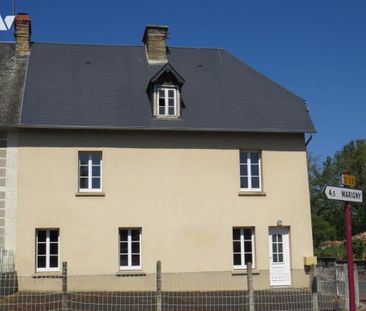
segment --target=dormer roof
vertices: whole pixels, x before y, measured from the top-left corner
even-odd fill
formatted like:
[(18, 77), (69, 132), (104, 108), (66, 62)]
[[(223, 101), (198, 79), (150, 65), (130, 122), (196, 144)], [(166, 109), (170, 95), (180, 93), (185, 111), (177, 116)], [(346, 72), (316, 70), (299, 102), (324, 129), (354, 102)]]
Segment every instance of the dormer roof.
[(176, 84), (181, 86), (182, 85), (183, 85), (185, 81), (181, 75), (176, 71), (170, 63), (168, 63), (165, 65), (151, 78), (150, 83), (155, 84), (160, 82), (164, 76), (165, 75), (172, 75), (176, 81)]

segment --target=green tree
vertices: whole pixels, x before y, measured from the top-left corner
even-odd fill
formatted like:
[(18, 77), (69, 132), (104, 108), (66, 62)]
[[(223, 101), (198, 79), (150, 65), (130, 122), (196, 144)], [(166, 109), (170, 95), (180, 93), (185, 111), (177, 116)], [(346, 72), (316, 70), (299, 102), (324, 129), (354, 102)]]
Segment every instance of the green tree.
[(353, 242), (353, 254), (355, 259), (363, 259), (363, 255), (364, 247), (363, 242), (359, 239), (354, 239)]
[[(327, 200), (323, 194), (322, 190), (326, 185), (341, 186), (341, 180), (340, 175), (342, 171), (347, 170), (352, 175), (356, 176), (356, 188), (362, 190), (366, 194), (366, 140), (356, 140), (351, 142), (346, 145), (332, 157), (327, 157), (321, 165), (319, 160), (311, 154), (308, 155), (309, 178), (313, 227), (314, 244), (316, 248), (321, 241), (335, 238), (339, 240), (344, 240), (344, 210), (342, 202)], [(359, 204), (352, 204), (352, 218), (353, 234), (355, 234), (366, 231), (366, 202)]]
[(330, 240), (334, 240), (336, 236), (336, 232), (335, 227), (325, 220), (320, 216), (313, 214), (312, 217), (313, 235), (314, 247), (318, 247), (320, 242), (323, 241)]

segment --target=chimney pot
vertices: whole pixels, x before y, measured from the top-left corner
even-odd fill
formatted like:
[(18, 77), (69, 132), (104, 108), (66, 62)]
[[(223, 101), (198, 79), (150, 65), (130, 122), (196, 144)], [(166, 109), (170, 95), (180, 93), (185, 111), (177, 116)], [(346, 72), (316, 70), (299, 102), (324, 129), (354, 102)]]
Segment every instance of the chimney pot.
[(14, 31), (16, 46), (16, 50), (19, 54), (20, 55), (26, 55), (28, 54), (30, 50), (31, 28), (31, 21), (30, 16), (26, 13), (18, 13), (15, 18), (14, 23)]
[(168, 26), (162, 25), (146, 25), (143, 37), (143, 42), (145, 45), (148, 63), (168, 63), (167, 56), (167, 46), (166, 42), (168, 30)]

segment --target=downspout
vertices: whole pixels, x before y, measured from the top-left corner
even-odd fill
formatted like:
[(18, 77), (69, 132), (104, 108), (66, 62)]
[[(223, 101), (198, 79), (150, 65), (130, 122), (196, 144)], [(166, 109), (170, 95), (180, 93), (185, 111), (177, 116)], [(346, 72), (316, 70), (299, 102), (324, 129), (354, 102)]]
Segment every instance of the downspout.
[(306, 148), (307, 146), (310, 142), (312, 140), (313, 136), (311, 133), (310, 136), (307, 140), (305, 144)]

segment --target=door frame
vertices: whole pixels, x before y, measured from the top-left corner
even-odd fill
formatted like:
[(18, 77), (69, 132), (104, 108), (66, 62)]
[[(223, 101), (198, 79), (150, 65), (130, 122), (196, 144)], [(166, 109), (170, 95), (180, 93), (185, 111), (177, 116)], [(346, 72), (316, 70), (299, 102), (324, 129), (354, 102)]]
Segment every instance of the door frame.
[[(291, 238), (290, 226), (269, 226), (268, 229), (269, 264), (269, 282), (271, 287), (291, 287), (292, 283), (291, 255)], [(289, 278), (285, 279), (281, 282), (281, 280), (276, 283), (273, 279), (273, 272), (274, 274), (273, 268), (274, 268), (272, 260), (273, 259), (272, 244), (272, 232), (275, 231), (275, 233), (279, 233), (285, 236), (288, 235), (283, 240), (283, 256), (284, 264), (286, 265), (285, 270), (287, 274), (288, 272)], [(287, 249), (285, 245), (285, 244), (287, 244)]]

